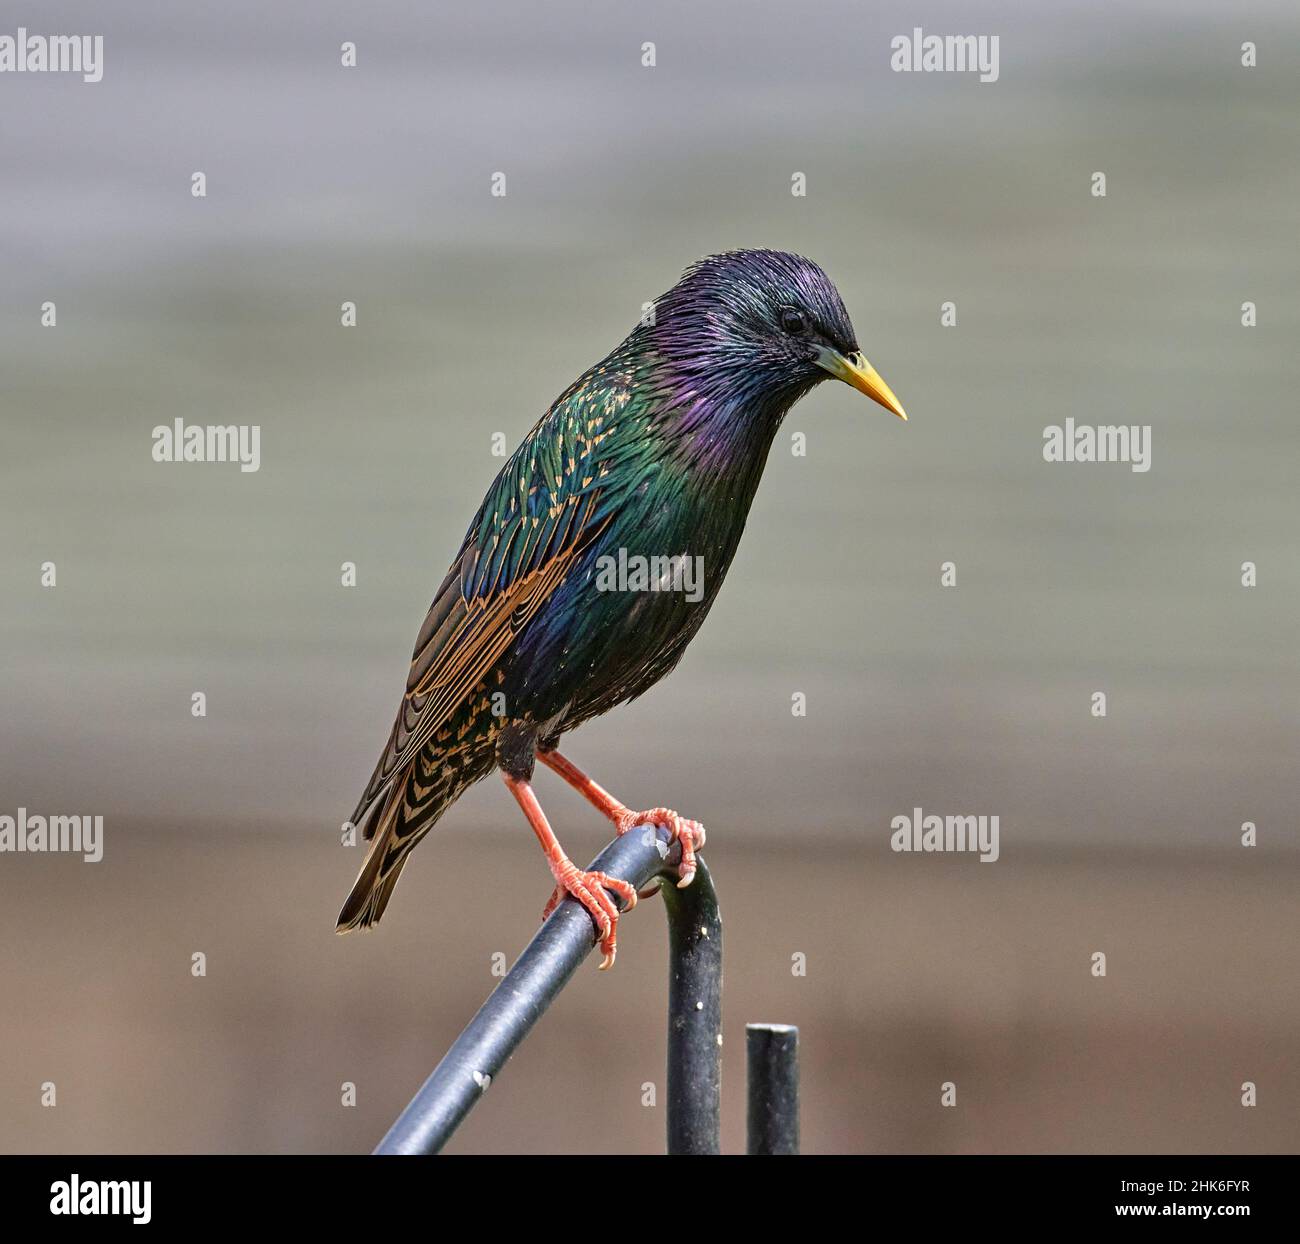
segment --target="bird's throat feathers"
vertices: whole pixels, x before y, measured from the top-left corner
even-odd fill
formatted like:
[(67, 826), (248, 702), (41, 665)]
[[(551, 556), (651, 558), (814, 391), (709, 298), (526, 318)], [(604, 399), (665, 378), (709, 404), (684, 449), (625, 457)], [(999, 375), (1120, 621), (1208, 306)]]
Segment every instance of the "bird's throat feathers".
[(775, 435), (791, 406), (813, 386), (807, 382), (793, 384), (778, 368), (765, 368), (740, 346), (721, 337), (712, 341), (680, 340), (660, 324), (640, 328), (623, 344), (639, 384), (653, 387), (657, 397), (653, 426), (663, 453), (687, 466), (714, 475), (761, 472)]

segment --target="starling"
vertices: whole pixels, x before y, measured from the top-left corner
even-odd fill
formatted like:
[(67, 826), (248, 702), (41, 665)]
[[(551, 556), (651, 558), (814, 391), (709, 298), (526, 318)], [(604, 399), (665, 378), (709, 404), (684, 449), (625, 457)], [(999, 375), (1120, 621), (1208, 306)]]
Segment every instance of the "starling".
[(906, 420), (898, 399), (862, 355), (841, 297), (821, 267), (803, 257), (771, 250), (739, 250), (704, 258), (691, 266), (618, 347), (563, 391), (510, 457), (487, 492), (418, 634), (405, 692), (385, 748), (352, 819), (373, 844), (338, 918), (339, 933), (378, 922), (412, 849), (468, 787), (498, 768), (540, 842), (556, 884), (543, 919), (569, 894), (591, 913), (607, 968), (614, 960), (620, 906), (631, 908), (638, 895), (626, 882), (577, 868), (562, 850), (533, 791), (532, 778), (537, 759), (578, 790), (623, 833), (638, 825), (663, 824), (682, 845), (678, 885), (691, 883), (704, 827), (664, 807), (633, 812), (558, 751), (561, 735), (646, 691), (675, 667), (712, 606), (736, 549), (775, 434), (790, 407), (822, 380), (835, 376)]

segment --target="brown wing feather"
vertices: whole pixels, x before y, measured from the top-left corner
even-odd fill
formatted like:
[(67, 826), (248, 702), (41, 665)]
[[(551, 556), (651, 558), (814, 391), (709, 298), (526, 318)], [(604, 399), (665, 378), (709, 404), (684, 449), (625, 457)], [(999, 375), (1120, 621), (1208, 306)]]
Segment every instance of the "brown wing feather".
[[(385, 808), (382, 796), (509, 648), (515, 638), (559, 584), (591, 534), (590, 523), (599, 495), (593, 491), (563, 507), (559, 519), (563, 542), (554, 555), (485, 596), (466, 601), (461, 587), (477, 564), (481, 552), (471, 541), (446, 577), (431, 606), (416, 643), (403, 699), (386, 746), (351, 821), (358, 826), (368, 819), (363, 836), (372, 838)], [(527, 533), (524, 554), (534, 556), (551, 542), (557, 524), (553, 521)], [(516, 526), (532, 526), (525, 520), (515, 520)]]
[(409, 852), (459, 794), (454, 782), (443, 792), (426, 785), (413, 808), (408, 797), (419, 765), (434, 768), (437, 734), (463, 707), (562, 581), (578, 557), (609, 523), (616, 499), (601, 496), (608, 471), (600, 460), (603, 423), (626, 406), (630, 377), (607, 375), (602, 365), (578, 380), (542, 417), (493, 482), (457, 558), (437, 592), (417, 639), (403, 699), (385, 748), (351, 821), (375, 841), (339, 917), (339, 931), (372, 925), (383, 912)]

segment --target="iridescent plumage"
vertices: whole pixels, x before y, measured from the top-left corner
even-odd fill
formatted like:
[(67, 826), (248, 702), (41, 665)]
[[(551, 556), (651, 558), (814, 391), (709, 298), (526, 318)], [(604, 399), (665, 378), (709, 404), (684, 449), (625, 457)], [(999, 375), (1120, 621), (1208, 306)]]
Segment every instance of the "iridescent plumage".
[[(506, 463), (487, 492), (420, 631), (398, 720), (352, 820), (375, 842), (339, 918), (339, 931), (371, 925), (381, 916), (409, 852), (464, 789), (499, 766), (508, 779), (527, 783), (537, 751), (553, 749), (560, 734), (640, 694), (673, 669), (709, 611), (735, 552), (774, 436), (791, 405), (828, 374), (838, 375), (902, 414), (889, 391), (860, 356), (849, 317), (831, 281), (815, 263), (780, 251), (737, 251), (700, 260), (654, 306), (654, 315), (562, 393)], [(702, 558), (703, 587), (694, 601), (683, 591), (599, 591), (601, 558)]]

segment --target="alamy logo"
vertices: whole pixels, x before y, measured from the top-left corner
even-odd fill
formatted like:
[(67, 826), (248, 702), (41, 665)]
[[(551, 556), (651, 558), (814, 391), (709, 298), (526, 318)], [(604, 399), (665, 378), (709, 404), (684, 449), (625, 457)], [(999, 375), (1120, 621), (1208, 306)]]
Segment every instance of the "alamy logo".
[(0, 852), (33, 853), (81, 853), (85, 862), (100, 862), (103, 854), (103, 816), (53, 815), (48, 817), (29, 813), (25, 807), (19, 807), (17, 817), (0, 814)]
[(999, 816), (953, 816), (925, 815), (918, 806), (910, 816), (900, 815), (892, 819), (891, 849), (897, 852), (944, 852), (948, 853), (979, 852), (981, 862), (996, 862), (1000, 854)]
[(924, 35), (922, 28), (916, 27), (910, 36), (898, 35), (891, 40), (891, 69), (896, 72), (978, 72), (980, 83), (995, 83), (999, 76), (1000, 37), (996, 35)]
[(183, 418), (175, 418), (173, 426), (159, 425), (153, 429), (152, 458), (158, 462), (239, 462), (241, 472), (256, 472), (260, 466), (260, 425), (185, 425)]
[(15, 35), (0, 35), (0, 72), (51, 72), (80, 73), (85, 83), (98, 83), (103, 78), (103, 35), (30, 35), (25, 27), (19, 27)]
[(55, 1181), (51, 1186), (50, 1214), (55, 1215), (109, 1215), (130, 1216), (134, 1224), (141, 1225), (151, 1222), (151, 1181), (145, 1180), (116, 1181), (100, 1180), (82, 1181), (77, 1173), (73, 1173), (68, 1180)]
[(681, 592), (689, 603), (697, 603), (703, 598), (703, 557), (686, 555), (658, 556), (629, 555), (626, 548), (620, 548), (617, 555), (601, 555), (596, 562), (596, 589), (602, 592)]
[(1052, 425), (1043, 430), (1043, 456), (1045, 461), (1091, 463), (1128, 462), (1135, 473), (1144, 473), (1150, 469), (1151, 439), (1151, 425), (1092, 426), (1075, 424), (1073, 418), (1067, 418), (1063, 427)]

